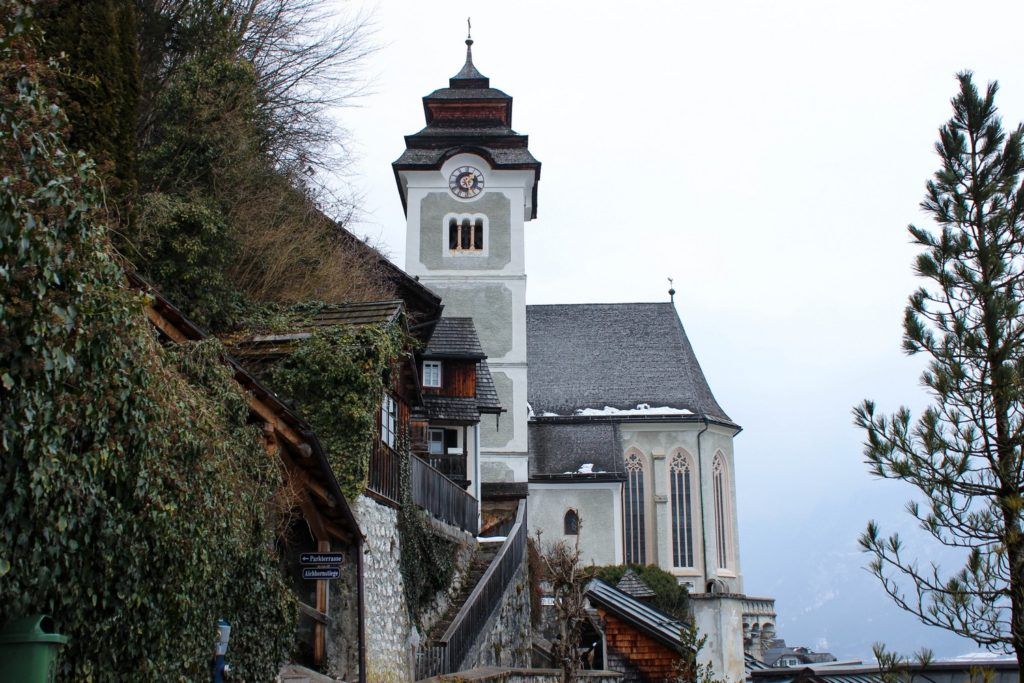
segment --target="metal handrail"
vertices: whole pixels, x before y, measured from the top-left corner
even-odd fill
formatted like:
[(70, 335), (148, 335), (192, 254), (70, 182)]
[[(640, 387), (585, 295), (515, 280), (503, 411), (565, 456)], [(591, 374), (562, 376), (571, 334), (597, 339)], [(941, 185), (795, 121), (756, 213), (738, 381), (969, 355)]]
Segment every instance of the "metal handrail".
[(504, 594), (523, 560), (526, 546), (526, 500), (521, 500), (518, 505), (515, 522), (497, 554), (453, 620), (440, 639), (419, 653), (420, 660), (417, 664), (417, 678), (451, 673), (461, 666), (466, 656)]

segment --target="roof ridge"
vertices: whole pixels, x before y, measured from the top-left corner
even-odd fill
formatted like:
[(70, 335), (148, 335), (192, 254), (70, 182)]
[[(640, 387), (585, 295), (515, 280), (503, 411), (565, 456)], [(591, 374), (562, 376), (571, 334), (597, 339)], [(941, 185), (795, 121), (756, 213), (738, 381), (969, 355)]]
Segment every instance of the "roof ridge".
[(552, 307), (563, 306), (561, 307), (574, 306), (635, 306), (642, 305), (646, 306), (651, 305), (673, 305), (672, 302), (638, 301), (630, 301), (628, 302), (599, 302), (577, 303), (532, 304), (527, 304), (527, 308)]

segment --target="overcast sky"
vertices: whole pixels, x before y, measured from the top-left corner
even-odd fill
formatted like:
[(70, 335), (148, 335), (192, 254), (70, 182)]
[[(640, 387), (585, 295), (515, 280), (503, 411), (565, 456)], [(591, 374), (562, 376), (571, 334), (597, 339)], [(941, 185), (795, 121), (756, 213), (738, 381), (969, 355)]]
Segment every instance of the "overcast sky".
[(995, 78), (1003, 87), (998, 102), (1008, 128), (1024, 119), (1024, 2), (867, 2), (509, 2), (380, 2), (374, 10), (380, 51), (367, 63), (374, 93), (341, 114), (359, 157), (350, 180), (363, 195), (365, 215), (355, 230), (382, 242), (396, 263), (403, 266), (405, 223), (390, 164), (405, 149), (402, 137), (423, 127), (422, 97), (447, 83), (463, 64), (466, 15), (472, 15), (475, 63), (494, 86), (514, 96), (513, 128), (530, 136), (530, 150), (543, 163), (538, 218), (527, 225), (528, 303), (666, 301), (667, 277), (675, 278), (677, 308), (717, 399), (744, 430), (736, 441), (741, 560), (747, 594), (776, 597), (780, 633), (789, 643), (829, 649), (840, 657), (868, 657), (874, 640), (907, 652), (927, 644), (945, 657), (969, 651), (973, 646), (900, 614), (865, 570), (855, 539), (871, 517), (887, 530), (913, 528), (902, 507), (909, 491), (868, 476), (850, 407), (869, 396), (886, 409), (925, 404), (918, 380), (922, 362), (900, 354), (902, 308), (914, 284), (906, 224), (928, 222), (918, 208), (926, 181), (939, 165), (933, 149), (938, 127), (949, 118), (957, 70), (972, 69), (981, 85)]

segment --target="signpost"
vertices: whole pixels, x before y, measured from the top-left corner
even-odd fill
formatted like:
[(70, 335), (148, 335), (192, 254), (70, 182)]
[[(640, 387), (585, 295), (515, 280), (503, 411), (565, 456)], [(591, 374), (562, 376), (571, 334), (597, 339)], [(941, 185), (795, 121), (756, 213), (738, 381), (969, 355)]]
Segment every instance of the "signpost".
[(341, 566), (344, 560), (344, 555), (340, 552), (312, 552), (300, 554), (300, 565), (316, 565), (314, 566), (302, 566), (302, 578), (306, 580), (328, 580), (340, 578)]
[(302, 573), (302, 578), (308, 580), (321, 580), (336, 579), (340, 578), (340, 567), (336, 566), (329, 567), (303, 568)]
[(343, 553), (339, 552), (317, 552), (315, 553), (304, 553), (300, 554), (300, 564), (305, 565), (341, 565), (344, 560)]

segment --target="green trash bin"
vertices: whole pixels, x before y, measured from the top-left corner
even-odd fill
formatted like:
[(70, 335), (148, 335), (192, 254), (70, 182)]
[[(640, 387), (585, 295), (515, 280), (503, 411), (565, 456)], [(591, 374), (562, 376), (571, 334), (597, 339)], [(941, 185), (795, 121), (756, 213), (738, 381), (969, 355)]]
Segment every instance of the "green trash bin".
[(55, 633), (53, 619), (46, 615), (35, 615), (10, 621), (0, 632), (0, 683), (53, 683), (56, 679), (59, 649), (68, 642), (68, 637)]

